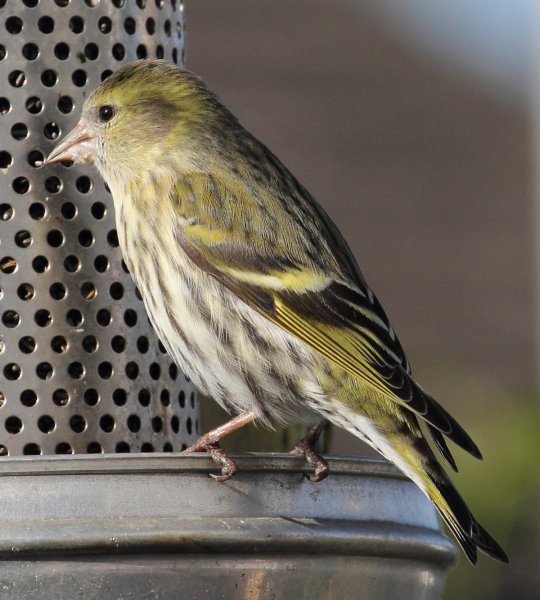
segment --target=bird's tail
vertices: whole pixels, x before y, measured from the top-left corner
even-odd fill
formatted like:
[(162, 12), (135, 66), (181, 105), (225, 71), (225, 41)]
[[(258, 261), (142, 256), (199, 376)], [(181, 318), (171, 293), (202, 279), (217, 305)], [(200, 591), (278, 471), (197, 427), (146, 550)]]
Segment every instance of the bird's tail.
[(443, 469), (426, 440), (423, 436), (416, 417), (405, 409), (401, 415), (401, 426), (396, 427), (396, 419), (378, 419), (378, 424), (362, 415), (340, 405), (341, 418), (338, 424), (347, 428), (352, 433), (367, 442), (382, 454), (416, 484), (433, 503), (468, 558), (473, 565), (477, 563), (477, 550), (481, 550), (492, 558), (504, 562), (509, 562), (506, 553), (493, 538), (476, 520)]
[[(401, 434), (399, 443), (394, 446), (403, 460), (396, 463), (422, 490), (435, 505), (439, 513), (472, 564), (477, 564), (477, 549), (495, 559), (504, 562), (508, 562), (508, 558), (505, 552), (495, 540), (477, 521), (441, 466), (424, 438)], [(386, 456), (391, 460), (392, 456)]]
[(505, 552), (490, 534), (478, 523), (450, 480), (437, 463), (435, 468), (430, 468), (427, 473), (426, 484), (424, 491), (436, 506), (441, 516), (453, 534), (466, 555), (472, 564), (476, 564), (478, 549), (493, 558), (502, 562), (508, 562), (508, 558)]

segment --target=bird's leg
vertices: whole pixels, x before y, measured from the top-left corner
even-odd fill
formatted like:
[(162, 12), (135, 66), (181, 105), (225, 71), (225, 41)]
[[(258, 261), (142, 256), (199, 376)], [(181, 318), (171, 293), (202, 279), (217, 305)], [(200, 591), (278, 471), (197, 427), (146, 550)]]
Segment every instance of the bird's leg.
[(315, 451), (315, 447), (320, 436), (324, 430), (327, 424), (327, 421), (322, 421), (311, 429), (308, 433), (291, 451), (291, 453), (300, 454), (304, 455), (309, 464), (315, 465), (314, 475), (310, 476), (310, 480), (313, 482), (320, 482), (328, 476), (329, 472), (329, 466), (327, 461)]
[(236, 473), (237, 469), (236, 463), (221, 449), (219, 442), (226, 436), (243, 426), (255, 420), (256, 416), (253, 412), (246, 412), (215, 428), (203, 435), (191, 446), (182, 452), (184, 453), (193, 452), (205, 452), (209, 453), (213, 461), (222, 467), (221, 475), (210, 474), (215, 480), (222, 482), (228, 480)]

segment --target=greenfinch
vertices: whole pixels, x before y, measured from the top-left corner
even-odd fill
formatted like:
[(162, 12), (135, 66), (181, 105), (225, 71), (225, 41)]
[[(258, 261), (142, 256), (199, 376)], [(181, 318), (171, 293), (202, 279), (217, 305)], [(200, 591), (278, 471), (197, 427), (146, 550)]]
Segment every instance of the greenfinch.
[[(236, 465), (219, 447), (221, 437), (248, 422), (330, 422), (364, 440), (394, 464), (430, 498), (471, 562), (477, 561), (477, 548), (499, 561), (508, 561), (504, 551), (476, 520), (442, 468), (426, 439), (427, 433), (451, 467), (456, 467), (445, 437), (479, 459), (480, 451), (459, 423), (413, 379), (409, 363), (383, 308), (366, 282), (348, 246), (331, 219), (291, 172), (226, 109), (200, 79), (187, 71), (158, 60), (145, 60), (128, 64), (105, 80), (85, 101), (78, 126), (52, 151), (46, 162), (92, 160), (112, 192), (120, 247), (125, 261), (141, 293), (152, 324), (172, 357), (203, 393), (209, 395), (237, 417), (202, 437), (190, 450), (208, 451), (222, 467), (221, 481), (233, 475)], [(327, 462), (315, 452), (314, 443), (323, 426), (319, 423), (297, 447), (315, 467), (315, 481), (327, 474)]]

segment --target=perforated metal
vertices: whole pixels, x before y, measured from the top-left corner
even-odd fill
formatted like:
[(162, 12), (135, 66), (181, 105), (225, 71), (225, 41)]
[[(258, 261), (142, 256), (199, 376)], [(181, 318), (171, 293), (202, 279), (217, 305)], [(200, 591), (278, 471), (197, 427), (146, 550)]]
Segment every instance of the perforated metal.
[(0, 455), (181, 450), (197, 436), (198, 414), (194, 388), (173, 364), (150, 327), (142, 302), (122, 261), (115, 228), (111, 197), (92, 166), (58, 166), (40, 170), (36, 168), (61, 136), (76, 124), (84, 97), (108, 75), (127, 62), (146, 57), (160, 57), (176, 63), (183, 61), (183, 4), (175, 0), (0, 0), (0, 249)]

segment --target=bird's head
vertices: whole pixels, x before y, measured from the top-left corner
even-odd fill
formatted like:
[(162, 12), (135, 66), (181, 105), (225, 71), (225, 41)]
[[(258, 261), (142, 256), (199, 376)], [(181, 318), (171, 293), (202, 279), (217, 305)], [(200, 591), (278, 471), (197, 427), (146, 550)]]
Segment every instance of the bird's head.
[(109, 183), (118, 178), (124, 179), (142, 174), (165, 164), (174, 157), (176, 166), (188, 160), (196, 138), (196, 131), (212, 120), (212, 114), (220, 105), (200, 80), (190, 73), (160, 60), (144, 60), (128, 64), (105, 80), (85, 101), (78, 124), (53, 150), (44, 164), (63, 161), (74, 161), (78, 163), (93, 161), (105, 179)]

